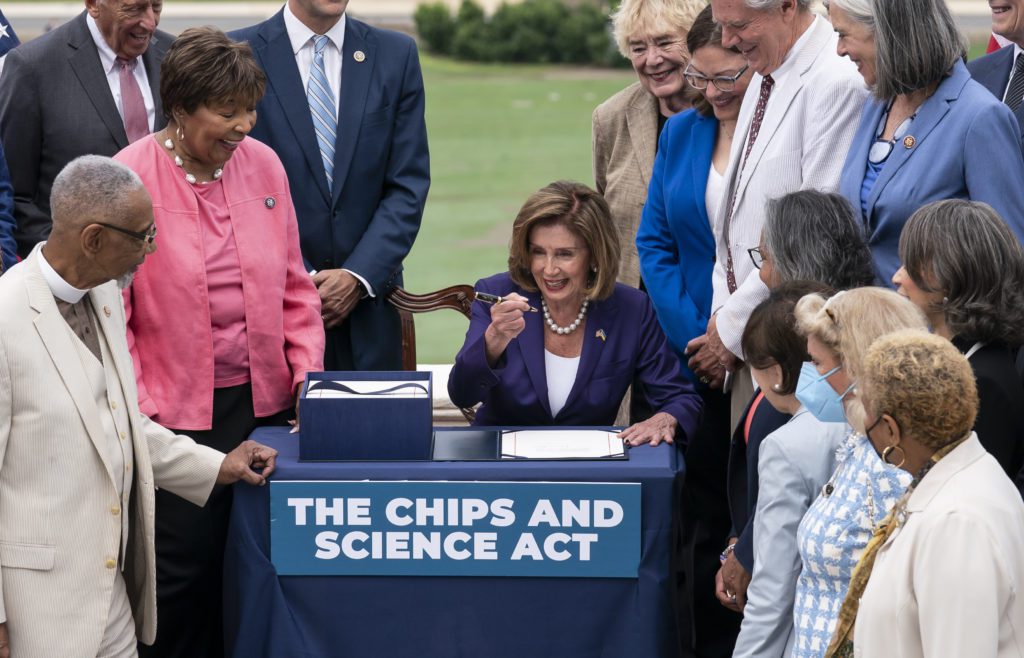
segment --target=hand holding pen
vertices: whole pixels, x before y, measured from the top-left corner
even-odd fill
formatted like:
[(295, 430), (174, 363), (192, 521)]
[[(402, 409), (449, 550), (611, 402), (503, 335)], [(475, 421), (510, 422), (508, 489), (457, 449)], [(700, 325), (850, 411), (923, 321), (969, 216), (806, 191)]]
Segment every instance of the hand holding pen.
[[(475, 292), (475, 299), (484, 303), (496, 305), (508, 301), (516, 301), (521, 300), (525, 302), (525, 298), (512, 292), (507, 298), (482, 292)], [(528, 312), (536, 313), (539, 310), (527, 304)]]
[(487, 355), (489, 364), (493, 367), (509, 343), (514, 339), (524, 330), (526, 325), (524, 315), (532, 310), (526, 298), (516, 293), (510, 293), (502, 297), (477, 292), (475, 297), (480, 301), (491, 304), (490, 311), (491, 322), (484, 334)]

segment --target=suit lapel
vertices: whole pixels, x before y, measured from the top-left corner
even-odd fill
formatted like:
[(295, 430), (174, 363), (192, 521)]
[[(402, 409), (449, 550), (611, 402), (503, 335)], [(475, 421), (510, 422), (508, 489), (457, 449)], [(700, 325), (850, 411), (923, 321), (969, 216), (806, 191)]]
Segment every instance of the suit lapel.
[[(545, 325), (543, 315), (539, 313), (527, 313), (525, 317), (526, 321), (524, 329), (516, 339), (521, 358), (526, 367), (531, 382), (541, 405), (548, 416), (552, 417), (548, 395), (544, 354), (544, 333)], [(527, 297), (529, 304), (534, 308), (541, 309), (539, 293), (528, 293), (518, 290), (516, 291)]]
[(657, 99), (641, 87), (638, 93), (626, 114), (626, 123), (633, 149), (634, 156), (637, 160), (645, 193), (649, 182), (650, 173), (653, 169), (657, 145), (659, 108)]
[[(717, 133), (717, 120), (700, 118), (691, 125), (690, 136), (688, 143), (692, 145), (690, 154), (707, 154), (703, 156), (690, 157), (692, 170), (693, 198), (700, 201), (694, 205), (698, 208), (699, 219), (708, 230), (702, 233), (713, 245), (714, 239), (711, 229), (706, 203), (701, 202), (705, 196)], [(709, 129), (709, 122), (716, 128)]]
[[(919, 145), (923, 142), (948, 112), (951, 106), (958, 98), (962, 89), (970, 78), (966, 71), (954, 66), (953, 73), (942, 82), (933, 95), (924, 101), (917, 111), (917, 115), (904, 138), (896, 141), (889, 157), (886, 161), (870, 194), (867, 209), (867, 216), (870, 221), (874, 206), (885, 187), (899, 171), (915, 154)], [(912, 148), (906, 148), (907, 140), (912, 140)], [(875, 124), (876, 135), (878, 119)]]
[[(600, 361), (608, 334), (615, 322), (616, 309), (613, 298), (598, 302), (592, 302), (588, 311), (584, 332), (582, 351), (576, 378), (562, 411), (562, 414), (575, 406), (589, 386), (593, 372)], [(603, 332), (606, 337), (604, 340), (598, 338), (598, 332)]]
[[(128, 142), (122, 119), (114, 101), (94, 43), (85, 21), (84, 11), (76, 20), (76, 29), (68, 41), (69, 52), (68, 56), (69, 64), (82, 86), (83, 90), (90, 100), (96, 111), (114, 139), (119, 149), (126, 148)], [(159, 97), (158, 92), (154, 97)]]
[(285, 25), (282, 10), (264, 24), (260, 31), (264, 43), (257, 52), (257, 56), (268, 78), (268, 85), (280, 106), (282, 113), (289, 125), (295, 138), (301, 149), (325, 202), (331, 199), (305, 91)]
[(154, 132), (165, 126), (160, 90), (160, 66), (164, 55), (170, 44), (161, 37), (159, 32), (153, 36), (149, 47), (141, 58), (145, 68), (154, 104), (154, 123), (152, 127)]
[[(77, 409), (90, 438), (109, 476), (112, 472), (103, 446), (104, 434), (92, 392), (66, 323), (58, 309), (52, 293), (42, 275), (37, 260), (30, 262), (31, 273), (25, 278), (30, 307), (38, 313), (33, 322), (41, 340)], [(29, 258), (39, 259), (38, 248)]]
[[(101, 339), (105, 341), (120, 383), (124, 400), (131, 406), (137, 405), (137, 401), (130, 393), (131, 387), (126, 388), (123, 382), (134, 380), (135, 374), (132, 363), (124, 360), (125, 353), (124, 328), (118, 320), (120, 316), (119, 306), (124, 303), (115, 286), (105, 285), (91, 290), (89, 294), (95, 313)], [(129, 422), (133, 422), (133, 414), (128, 413)]]
[[(346, 18), (345, 38), (342, 56), (342, 72), (334, 166), (334, 182), (332, 190), (332, 206), (338, 203), (355, 150), (366, 105), (366, 99), (372, 77), (377, 65), (376, 42), (370, 39), (359, 22)], [(355, 57), (356, 50), (364, 54), (362, 61), (357, 61)]]
[(984, 67), (979, 67), (976, 63), (973, 78), (989, 90), (993, 95), (1002, 100), (1014, 66), (1014, 59), (1015, 49), (1011, 44), (986, 58)]

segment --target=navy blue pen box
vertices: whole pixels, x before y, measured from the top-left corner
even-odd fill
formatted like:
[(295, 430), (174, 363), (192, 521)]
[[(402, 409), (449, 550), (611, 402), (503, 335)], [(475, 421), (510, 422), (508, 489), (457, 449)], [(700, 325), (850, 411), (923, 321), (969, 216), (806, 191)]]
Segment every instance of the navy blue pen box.
[(349, 461), (430, 460), (432, 425), (432, 377), (430, 372), (335, 372), (307, 373), (300, 404), (299, 457), (301, 461)]

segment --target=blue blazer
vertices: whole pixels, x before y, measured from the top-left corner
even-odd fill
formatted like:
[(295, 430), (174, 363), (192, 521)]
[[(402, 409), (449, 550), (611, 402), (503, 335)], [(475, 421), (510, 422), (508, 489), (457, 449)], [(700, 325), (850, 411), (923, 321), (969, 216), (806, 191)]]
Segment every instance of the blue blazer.
[[(333, 186), (329, 190), (301, 78), (281, 11), (263, 23), (230, 33), (233, 39), (248, 41), (267, 76), (266, 94), (258, 105), (258, 119), (251, 136), (271, 146), (284, 163), (299, 224), (301, 249), (308, 266), (317, 270), (344, 268), (363, 276), (377, 295), (360, 302), (342, 328), (350, 332), (356, 369), (401, 369), (400, 323), (396, 311), (383, 301), (390, 288), (401, 283), (402, 264), (418, 232), (429, 185), (429, 162), (424, 112), (424, 88), (415, 42), (407, 35), (371, 27), (347, 15), (346, 20)], [(357, 51), (363, 53), (362, 62), (354, 58)]]
[[(989, 204), (1001, 215), (1020, 240), (1024, 241), (1024, 158), (1019, 147), (1021, 137), (1017, 123), (1008, 107), (971, 78), (964, 64), (958, 61), (933, 95), (920, 106), (905, 140), (896, 143), (870, 194), (865, 222), (880, 284), (892, 287), (891, 277), (899, 267), (898, 244), (902, 228), (911, 215), (922, 206), (935, 201), (954, 198), (981, 201)], [(868, 152), (876, 137), (878, 125), (887, 103), (872, 99), (866, 104), (861, 121), (847, 157), (840, 183), (840, 191), (858, 213), (861, 208), (861, 189), (867, 166)], [(911, 148), (905, 146), (910, 137), (915, 138)]]
[[(1011, 45), (974, 60), (967, 64), (968, 71), (976, 81), (987, 89), (999, 100), (1003, 99), (1015, 62), (1015, 47)], [(1019, 127), (1024, 125), (1024, 102), (1014, 112)], [(1024, 140), (1022, 140), (1022, 148), (1024, 148)]]
[(1, 143), (0, 145), (0, 262), (2, 262), (1, 274), (17, 263), (17, 245), (15, 237), (16, 223), (13, 215), (14, 203), (12, 182)]
[[(680, 374), (678, 360), (668, 346), (647, 296), (635, 289), (617, 283), (611, 298), (590, 303), (586, 320), (583, 347), (575, 383), (562, 410), (554, 417), (549, 406), (544, 354), (544, 333), (547, 329), (541, 312), (525, 314), (526, 328), (508, 346), (494, 369), (487, 364), (484, 330), (490, 325), (490, 306), (475, 301), (464, 345), (456, 357), (448, 385), (450, 399), (459, 407), (469, 407), (481, 402), (474, 423), (478, 425), (613, 426), (621, 400), (635, 376), (642, 382), (649, 407), (656, 412), (665, 411), (677, 419), (682, 434), (678, 440), (681, 445), (694, 436), (701, 414), (702, 400)], [(541, 294), (520, 289), (505, 272), (476, 282), (475, 290), (498, 295), (514, 292), (524, 296), (534, 308), (540, 308)]]
[(686, 365), (683, 351), (690, 340), (705, 333), (710, 315), (713, 291), (712, 283), (716, 246), (705, 203), (705, 194), (719, 122), (713, 117), (703, 117), (695, 109), (670, 117), (662, 130), (648, 193), (636, 239), (642, 277), (662, 328), (675, 352), (680, 355), (683, 374), (696, 383), (697, 377)]

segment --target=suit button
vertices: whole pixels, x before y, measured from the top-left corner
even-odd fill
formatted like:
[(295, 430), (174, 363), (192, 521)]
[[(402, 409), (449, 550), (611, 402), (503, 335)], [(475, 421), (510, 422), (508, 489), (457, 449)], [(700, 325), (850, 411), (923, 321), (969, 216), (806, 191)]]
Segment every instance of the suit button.
[(110, 508), (110, 511), (112, 515), (117, 516), (120, 512), (120, 508), (116, 506)]
[(110, 569), (114, 569), (117, 565), (116, 560), (112, 559), (113, 558), (108, 558), (105, 563), (106, 568)]
[(111, 401), (110, 404), (112, 410), (116, 410), (117, 409), (117, 405), (116, 401)]
[(127, 437), (126, 436), (125, 432), (121, 431), (119, 434), (120, 439), (123, 440)]

